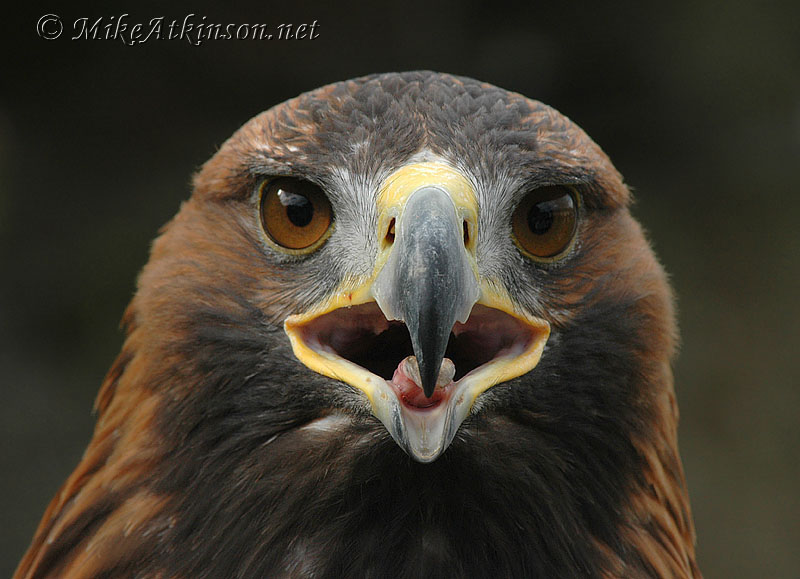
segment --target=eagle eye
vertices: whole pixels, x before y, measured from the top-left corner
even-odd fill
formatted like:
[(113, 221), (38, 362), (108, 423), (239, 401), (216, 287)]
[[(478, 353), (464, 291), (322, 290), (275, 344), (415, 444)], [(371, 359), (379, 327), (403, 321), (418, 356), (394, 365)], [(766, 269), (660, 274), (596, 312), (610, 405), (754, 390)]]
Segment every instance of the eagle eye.
[(263, 182), (260, 189), (260, 212), (263, 229), (272, 242), (282, 248), (291, 252), (308, 253), (319, 247), (327, 238), (331, 230), (333, 220), (330, 202), (321, 188), (311, 182), (296, 178), (285, 177)]
[(577, 203), (573, 193), (567, 187), (557, 186), (546, 186), (529, 192), (515, 210), (512, 219), (512, 230), (516, 243), (525, 253), (534, 259), (546, 261), (552, 261), (561, 255), (570, 245), (575, 235), (577, 222)]

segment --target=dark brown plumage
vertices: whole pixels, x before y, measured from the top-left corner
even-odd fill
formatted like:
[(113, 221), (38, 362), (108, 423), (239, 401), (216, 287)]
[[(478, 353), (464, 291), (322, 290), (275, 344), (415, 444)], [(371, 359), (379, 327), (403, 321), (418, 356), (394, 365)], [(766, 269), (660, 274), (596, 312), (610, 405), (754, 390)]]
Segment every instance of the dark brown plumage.
[[(15, 577), (181, 576), (186, 577), (498, 576), (531, 577), (700, 577), (694, 558), (694, 532), (676, 440), (677, 415), (670, 364), (676, 338), (671, 295), (663, 272), (628, 209), (629, 192), (605, 155), (575, 124), (538, 102), (469, 79), (417, 72), (374, 76), (323, 87), (269, 110), (243, 126), (197, 174), (194, 194), (156, 241), (124, 320), (128, 336), (97, 397), (97, 426), (84, 458), (49, 506)], [(427, 252), (418, 264), (400, 250), (429, 232), (425, 206), (411, 223), (411, 197), (424, 190), (425, 200), (453, 198), (460, 248), (440, 271), (468, 272), (455, 290), (437, 281), (423, 291), (407, 268), (440, 263)], [(412, 344), (419, 315), (423, 342), (443, 326), (447, 358), (455, 361), (456, 382), (423, 384), (434, 346)], [(504, 372), (498, 385), (476, 384), (474, 401), (458, 407), (456, 388), (492, 362)], [(469, 414), (444, 420), (440, 437), (413, 422), (446, 407)], [(262, 207), (273, 188), (283, 204), (290, 241)], [(332, 226), (304, 249), (305, 224), (323, 214), (329, 202)], [(407, 279), (415, 296), (437, 295), (436, 307), (408, 303), (393, 293)], [(427, 322), (451, 301), (473, 308), (472, 323), (453, 316)], [(413, 353), (420, 364), (421, 379), (398, 362)], [(563, 222), (564, 242), (537, 245)], [(380, 390), (352, 367), (386, 378)], [(408, 329), (384, 313), (398, 304)], [(378, 393), (397, 393), (387, 407)], [(321, 190), (320, 203), (306, 193)]]

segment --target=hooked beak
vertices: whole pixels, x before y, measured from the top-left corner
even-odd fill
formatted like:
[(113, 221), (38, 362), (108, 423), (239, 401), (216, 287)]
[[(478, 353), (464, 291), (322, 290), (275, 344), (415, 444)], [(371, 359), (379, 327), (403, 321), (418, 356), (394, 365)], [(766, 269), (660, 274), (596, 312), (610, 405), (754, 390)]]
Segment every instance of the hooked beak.
[(387, 182), (378, 199), (380, 250), (372, 277), (343, 288), (318, 309), (288, 317), (284, 324), (297, 358), (312, 370), (352, 385), (368, 395), (374, 415), (381, 420), (397, 443), (417, 461), (432, 462), (447, 448), (478, 397), (485, 389), (528, 372), (537, 365), (549, 333), (549, 323), (520, 311), (498, 284), (479, 278), (475, 255), (477, 231), (477, 202), (471, 186), (463, 176), (449, 166), (433, 163), (421, 163), (400, 168)]
[(480, 294), (480, 289), (464, 245), (464, 231), (451, 198), (444, 190), (434, 187), (424, 187), (413, 192), (408, 199), (401, 218), (396, 226), (396, 236), (392, 253), (373, 284), (373, 295), (387, 319), (403, 321), (408, 328), (425, 397), (430, 398), (434, 391), (451, 332), (456, 322), (465, 323)]

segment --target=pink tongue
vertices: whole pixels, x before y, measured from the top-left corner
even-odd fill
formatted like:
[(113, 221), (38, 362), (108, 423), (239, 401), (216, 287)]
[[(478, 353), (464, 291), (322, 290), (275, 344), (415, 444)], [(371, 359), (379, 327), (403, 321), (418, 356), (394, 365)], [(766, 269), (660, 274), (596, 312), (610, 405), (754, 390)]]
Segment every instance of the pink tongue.
[(421, 408), (425, 408), (437, 405), (444, 396), (444, 388), (451, 384), (455, 371), (452, 361), (446, 358), (444, 359), (435, 390), (430, 398), (426, 397), (419, 382), (419, 373), (416, 367), (416, 360), (411, 356), (401, 361), (394, 373), (391, 381), (400, 396), (408, 405)]

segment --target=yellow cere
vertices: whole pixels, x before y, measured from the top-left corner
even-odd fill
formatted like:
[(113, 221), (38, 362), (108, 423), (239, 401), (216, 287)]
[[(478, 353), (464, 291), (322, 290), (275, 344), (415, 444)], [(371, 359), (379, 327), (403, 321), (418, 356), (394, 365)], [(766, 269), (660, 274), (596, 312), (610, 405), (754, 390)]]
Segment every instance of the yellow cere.
[[(381, 218), (387, 217), (387, 221), (394, 217), (399, 217), (406, 202), (412, 193), (423, 187), (439, 187), (448, 192), (456, 207), (460, 217), (477, 221), (477, 200), (471, 184), (460, 172), (448, 165), (442, 163), (424, 162), (409, 165), (402, 167), (387, 177), (378, 197), (377, 204)], [(379, 231), (385, 230), (381, 227), (379, 222)]]
[[(386, 178), (377, 199), (379, 240), (384, 239), (393, 219), (399, 219), (411, 194), (424, 187), (438, 187), (447, 192), (454, 204), (458, 217), (469, 224), (470, 232), (470, 242), (467, 247), (467, 252), (477, 279), (478, 273), (474, 254), (477, 235), (478, 211), (478, 202), (472, 185), (464, 175), (449, 165), (439, 162), (420, 162), (401, 167)], [(391, 249), (390, 245), (382, 244), (376, 262), (373, 277), (377, 275), (387, 260)]]

